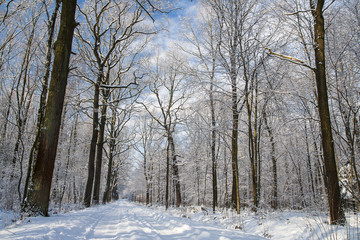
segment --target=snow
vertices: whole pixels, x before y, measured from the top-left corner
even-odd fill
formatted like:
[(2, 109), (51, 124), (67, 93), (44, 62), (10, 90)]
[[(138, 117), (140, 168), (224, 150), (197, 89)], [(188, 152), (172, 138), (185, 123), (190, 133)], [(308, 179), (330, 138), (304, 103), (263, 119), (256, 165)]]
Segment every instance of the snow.
[(0, 239), (57, 239), (61, 240), (82, 239), (128, 239), (132, 240), (143, 239), (215, 239), (220, 240), (243, 239), (251, 240), (266, 239), (276, 239), (280, 240), (297, 239), (334, 239), (341, 240), (345, 239), (360, 240), (360, 223), (359, 214), (347, 213), (347, 226), (333, 226), (328, 224), (328, 214), (321, 212), (289, 211), (270, 211), (260, 210), (256, 214), (249, 210), (242, 210), (240, 216), (232, 210), (223, 210), (213, 213), (210, 208), (199, 206), (194, 206), (175, 208), (169, 208), (166, 212), (164, 206), (155, 205), (148, 207), (125, 200), (120, 200), (113, 203), (60, 214), (54, 214), (50, 217), (34, 217), (19, 221), (12, 225), (5, 227), (11, 223), (16, 216), (9, 212), (0, 212)]
[(328, 217), (326, 213), (317, 211), (296, 211), (292, 210), (282, 211), (270, 211), (260, 210), (256, 215), (253, 211), (247, 210), (242, 210), (239, 216), (232, 210), (223, 211), (213, 214), (210, 209), (202, 207), (189, 207), (181, 210), (173, 208), (169, 212), (174, 215), (186, 215), (186, 217), (196, 221), (208, 223), (215, 223), (220, 226), (230, 229), (239, 228), (245, 232), (255, 234), (259, 236), (263, 236), (269, 239), (285, 240), (316, 239), (330, 239), (343, 240), (347, 239), (356, 240), (360, 240), (360, 214), (347, 213), (347, 226), (333, 226), (328, 223)]
[(0, 239), (52, 239), (128, 239), (132, 240), (145, 239), (214, 239), (222, 240), (235, 239), (253, 240), (264, 239), (263, 237), (246, 233), (238, 229), (228, 229), (212, 223), (197, 222), (187, 218), (175, 216), (170, 214), (123, 200), (113, 203), (109, 204), (63, 214), (52, 215), (51, 217), (37, 217), (29, 218), (11, 226), (5, 228), (0, 231)]

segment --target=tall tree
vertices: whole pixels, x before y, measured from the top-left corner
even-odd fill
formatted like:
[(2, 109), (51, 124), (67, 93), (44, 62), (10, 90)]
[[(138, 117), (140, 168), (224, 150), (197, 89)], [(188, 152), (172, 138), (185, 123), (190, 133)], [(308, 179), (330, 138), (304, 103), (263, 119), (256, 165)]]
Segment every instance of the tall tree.
[(210, 4), (216, 14), (221, 31), (220, 35), (221, 39), (220, 50), (220, 60), (222, 65), (225, 69), (230, 81), (231, 91), (232, 126), (231, 143), (232, 174), (233, 178), (232, 185), (232, 204), (239, 214), (240, 212), (240, 204), (239, 181), (238, 158), (238, 140), (239, 118), (239, 114), (238, 105), (239, 101), (238, 90), (238, 77), (240, 70), (241, 63), (238, 57), (239, 47), (239, 42), (242, 33), (240, 27), (245, 19), (241, 18), (241, 13), (243, 5), (239, 0), (232, 0), (230, 1), (211, 1)]
[[(257, 65), (261, 62), (257, 58), (255, 51), (257, 43), (252, 39), (260, 37), (256, 30), (259, 19), (259, 15), (252, 14), (257, 10), (257, 1), (251, 0), (242, 1), (238, 0), (225, 1), (212, 0), (210, 4), (217, 16), (220, 32), (218, 38), (220, 39), (219, 50), (219, 60), (221, 65), (225, 71), (228, 78), (231, 90), (226, 94), (230, 96), (232, 125), (231, 142), (232, 176), (233, 174), (232, 189), (232, 202), (238, 213), (240, 212), (240, 193), (238, 157), (239, 151), (239, 127), (240, 113), (246, 101), (241, 101), (241, 91), (239, 91), (240, 79), (243, 79), (246, 83), (241, 85), (250, 88), (244, 89), (242, 94), (246, 97), (250, 97), (249, 92), (251, 86), (251, 81), (255, 78)], [(257, 183), (257, 178), (258, 174), (253, 175), (256, 179), (255, 183)], [(257, 193), (257, 185), (254, 185)]]
[[(217, 169), (217, 158), (216, 147), (217, 127), (215, 107), (216, 78), (215, 77), (218, 60), (220, 39), (216, 37), (217, 26), (214, 12), (205, 8), (206, 12), (201, 16), (203, 23), (199, 26), (194, 26), (198, 28), (196, 29), (192, 26), (190, 20), (189, 23), (191, 34), (185, 38), (195, 47), (196, 51), (192, 52), (186, 49), (184, 50), (199, 60), (200, 65), (196, 67), (195, 72), (199, 72), (199, 67), (204, 68), (198, 76), (201, 82), (201, 86), (204, 87), (208, 95), (208, 103), (211, 117), (210, 122), (210, 142), (212, 177), (212, 203), (213, 211), (215, 211), (217, 205), (218, 199)], [(201, 74), (205, 72), (205, 76)]]
[(36, 134), (34, 142), (31, 148), (30, 153), (27, 170), (27, 174), (26, 176), (24, 189), (23, 200), (23, 205), (25, 202), (27, 197), (28, 189), (29, 184), (32, 173), (33, 165), (34, 165), (33, 160), (38, 153), (39, 141), (40, 134), (44, 119), (47, 95), (48, 91), (48, 82), (50, 75), (51, 68), (52, 50), (53, 41), (55, 30), (55, 25), (58, 13), (60, 6), (60, 0), (55, 0), (55, 8), (53, 13), (48, 21), (47, 28), (48, 39), (47, 40), (46, 49), (45, 72), (42, 83), (42, 88), (40, 98), (40, 105), (38, 110), (37, 117)]
[[(78, 36), (83, 57), (91, 75), (94, 73), (95, 82), (88, 74), (80, 73), (81, 77), (91, 83), (94, 87), (92, 127), (92, 135), (90, 143), (90, 147), (88, 163), (88, 175), (84, 197), (84, 205), (88, 208), (91, 204), (91, 197), (93, 194), (94, 203), (98, 205), (99, 201), (100, 176), (101, 172), (103, 144), (107, 105), (106, 103), (112, 83), (118, 84), (122, 74), (127, 72), (134, 66), (135, 58), (144, 45), (133, 47), (132, 44), (140, 35), (155, 33), (150, 30), (146, 29), (147, 25), (143, 24), (145, 20), (142, 9), (138, 4), (131, 1), (98, 1), (90, 3), (83, 9), (79, 10), (85, 19), (84, 32), (79, 29)], [(103, 93), (103, 105), (100, 104), (101, 98), (101, 93)], [(117, 74), (111, 71), (117, 66)], [(128, 52), (131, 47), (133, 52)], [(101, 116), (98, 115), (101, 110)]]
[[(327, 69), (329, 80), (333, 80), (332, 89), (336, 92), (330, 98), (334, 104), (332, 109), (334, 118), (333, 125), (335, 142), (338, 147), (337, 155), (340, 160), (339, 167), (339, 174), (343, 176), (340, 180), (340, 186), (345, 188), (347, 193), (343, 195), (345, 198), (355, 200), (360, 204), (360, 182), (359, 165), (357, 161), (359, 154), (359, 134), (360, 130), (359, 125), (359, 98), (360, 98), (357, 75), (360, 58), (356, 57), (359, 51), (359, 41), (360, 37), (359, 32), (355, 29), (360, 27), (360, 16), (359, 14), (360, 0), (341, 1), (342, 5), (338, 4), (328, 11), (328, 16), (337, 16), (333, 19), (333, 23), (326, 30), (325, 43), (326, 41)], [(343, 170), (348, 171), (348, 178), (344, 178)], [(336, 14), (343, 9), (340, 16)], [(343, 158), (346, 162), (341, 161)]]
[[(161, 59), (158, 57), (154, 73), (152, 74), (151, 78), (150, 90), (155, 101), (151, 102), (141, 102), (145, 109), (160, 127), (164, 130), (167, 142), (166, 153), (166, 183), (165, 204), (167, 209), (169, 205), (170, 181), (170, 166), (172, 167), (173, 173), (173, 185), (175, 188), (175, 192), (176, 206), (179, 207), (181, 203), (181, 190), (178, 158), (176, 152), (174, 135), (177, 124), (181, 121), (179, 114), (183, 109), (184, 105), (188, 99), (188, 91), (184, 86), (187, 77), (184, 70), (184, 60), (177, 58), (174, 53), (172, 56)], [(166, 63), (161, 65), (160, 61)]]
[(48, 216), (48, 210), (52, 178), (57, 148), (63, 106), (69, 70), (69, 66), (72, 44), (74, 30), (76, 26), (75, 16), (77, 0), (63, 0), (61, 14), (60, 27), (57, 39), (55, 43), (55, 54), (47, 103), (45, 112), (44, 125), (41, 132), (40, 139), (39, 151), (34, 169), (28, 198), (26, 211), (30, 211), (30, 214), (35, 215), (40, 214), (44, 216)]
[(330, 214), (330, 224), (339, 224), (343, 225), (346, 221), (343, 209), (340, 193), (338, 174), (336, 162), (330, 115), (329, 108), (326, 77), (325, 58), (325, 34), (324, 11), (324, 6), (325, 0), (317, 0), (319, 1), (310, 0), (310, 5), (314, 21), (314, 37), (315, 45), (314, 43), (315, 57), (315, 71), (318, 101), (318, 108), (320, 119), (323, 152), (325, 172), (325, 184), (327, 189), (329, 210)]
[[(311, 35), (313, 39), (314, 45), (315, 67), (312, 67), (308, 64), (296, 58), (275, 53), (268, 49), (270, 54), (302, 66), (304, 66), (312, 70), (315, 74), (317, 102), (318, 111), (320, 119), (321, 140), (324, 168), (324, 180), (327, 193), (328, 204), (330, 216), (330, 223), (343, 225), (346, 221), (343, 209), (340, 191), (338, 173), (335, 155), (335, 151), (332, 133), (331, 119), (330, 115), (328, 97), (328, 92), (325, 62), (326, 64), (325, 51), (325, 27), (324, 12), (333, 2), (325, 8), (325, 0), (309, 0), (310, 10), (306, 11), (299, 10), (289, 15), (296, 15), (297, 19), (300, 14), (311, 12), (313, 20), (312, 33)], [(310, 58), (310, 55), (306, 48), (306, 57)], [(301, 41), (304, 41), (304, 35), (300, 34)]]

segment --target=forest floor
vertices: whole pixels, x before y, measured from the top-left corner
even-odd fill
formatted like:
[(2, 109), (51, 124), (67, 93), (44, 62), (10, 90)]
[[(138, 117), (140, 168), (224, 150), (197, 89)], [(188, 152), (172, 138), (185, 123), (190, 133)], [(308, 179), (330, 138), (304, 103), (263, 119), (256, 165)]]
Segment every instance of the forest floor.
[(81, 210), (74, 210), (67, 213), (53, 214), (49, 217), (34, 217), (19, 221), (5, 227), (1, 222), (6, 214), (1, 214), (0, 225), (0, 239), (57, 239), (61, 240), (80, 239), (163, 239), (217, 239), (221, 240), (232, 239), (256, 240), (261, 239), (360, 239), (359, 215), (348, 215), (348, 225), (341, 227), (333, 227), (327, 223), (326, 214), (288, 211), (262, 212), (255, 214), (249, 211), (244, 211), (239, 215), (232, 211), (220, 212), (213, 214), (211, 210), (203, 207), (171, 208), (167, 211), (161, 206), (148, 207), (124, 200), (120, 200), (113, 203)]

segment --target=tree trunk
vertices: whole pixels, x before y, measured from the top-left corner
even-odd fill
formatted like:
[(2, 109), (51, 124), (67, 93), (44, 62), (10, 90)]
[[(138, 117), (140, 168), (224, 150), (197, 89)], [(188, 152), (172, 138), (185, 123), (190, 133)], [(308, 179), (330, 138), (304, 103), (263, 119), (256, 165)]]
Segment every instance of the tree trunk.
[(55, 30), (55, 25), (58, 11), (60, 7), (60, 0), (56, 0), (56, 3), (54, 11), (48, 24), (48, 38), (46, 48), (45, 72), (43, 79), (42, 85), (42, 89), (40, 99), (40, 105), (38, 110), (37, 119), (36, 134), (34, 142), (31, 149), (29, 158), (26, 178), (25, 183), (23, 197), (23, 205), (25, 204), (27, 196), (30, 178), (31, 178), (33, 166), (35, 165), (33, 160), (37, 158), (36, 157), (38, 153), (40, 132), (43, 125), (45, 112), (47, 94), (48, 92), (48, 80), (50, 76), (51, 64), (53, 39)]
[(315, 70), (318, 99), (318, 106), (322, 138), (322, 143), (324, 160), (325, 174), (325, 182), (327, 187), (328, 201), (330, 216), (330, 223), (344, 225), (346, 221), (343, 210), (340, 192), (337, 168), (335, 157), (334, 145), (333, 141), (331, 123), (328, 101), (326, 77), (325, 64), (325, 46), (324, 37), (325, 33), (323, 12), (324, 0), (318, 0), (316, 3), (310, 0), (311, 8), (313, 9), (312, 13), (314, 18), (315, 58), (316, 69)]
[(223, 155), (224, 161), (224, 170), (223, 170), (225, 181), (225, 194), (224, 199), (225, 207), (228, 208), (230, 207), (229, 195), (228, 186), (228, 164), (227, 160), (226, 147), (224, 147), (224, 157)]
[(166, 152), (166, 179), (165, 200), (165, 204), (166, 210), (168, 209), (169, 205), (169, 175), (170, 159), (170, 145), (169, 140), (168, 140)]
[[(106, 116), (107, 108), (106, 99), (105, 99), (104, 99), (101, 114), (101, 116), (99, 128), (99, 132), (97, 145), (96, 164), (95, 178), (94, 187), (93, 200), (93, 204), (99, 204), (100, 187), (101, 177), (102, 161), (102, 157), (104, 141), (104, 136), (106, 121)], [(108, 96), (104, 96), (104, 98), (105, 98)]]
[(111, 181), (112, 175), (113, 157), (113, 147), (111, 147), (115, 144), (111, 142), (114, 140), (110, 140), (109, 160), (108, 164), (107, 179), (106, 185), (103, 198), (103, 203), (107, 203), (111, 201)]
[(313, 172), (311, 162), (311, 158), (309, 146), (308, 134), (306, 120), (305, 122), (305, 139), (306, 143), (307, 159), (307, 169), (309, 180), (310, 187), (312, 194), (313, 201), (315, 201), (316, 196), (315, 195), (315, 188), (314, 183)]
[(154, 165), (153, 161), (151, 161), (150, 172), (150, 181), (149, 186), (150, 184), (149, 190), (150, 188), (149, 195), (150, 195), (149, 199), (149, 203), (152, 204), (153, 202), (153, 192), (154, 194), (153, 185), (153, 177)]
[(84, 197), (84, 203), (85, 207), (90, 207), (91, 203), (91, 199), (94, 181), (95, 167), (95, 163), (96, 145), (99, 131), (98, 128), (99, 103), (100, 87), (103, 72), (102, 69), (100, 69), (96, 84), (95, 84), (93, 108), (92, 134), (92, 138), (91, 139), (89, 155), (88, 164), (88, 175), (85, 192)]
[(275, 143), (273, 133), (268, 122), (267, 114), (266, 113), (266, 109), (263, 114), (264, 119), (265, 127), (268, 132), (270, 138), (271, 150), (272, 173), (273, 183), (272, 189), (271, 206), (273, 209), (277, 209), (278, 207), (278, 198), (277, 194), (278, 190), (277, 173), (277, 161), (275, 153)]
[(149, 184), (149, 180), (147, 171), (148, 171), (147, 165), (147, 161), (146, 150), (144, 153), (143, 160), (144, 158), (143, 167), (144, 175), (145, 179), (146, 191), (146, 205), (150, 204), (149, 203), (150, 197), (149, 193), (150, 195), (150, 188), (149, 190), (150, 185)]
[(12, 107), (12, 96), (14, 92), (15, 89), (14, 84), (15, 86), (15, 82), (14, 82), (9, 95), (8, 100), (8, 104), (4, 120), (5, 121), (3, 125), (1, 137), (1, 141), (3, 142), (6, 138), (7, 132), (7, 128), (9, 121), (10, 112)]
[(116, 145), (115, 139), (116, 135), (115, 131), (116, 117), (116, 109), (114, 106), (112, 109), (112, 114), (110, 130), (109, 150), (109, 158), (107, 176), (107, 180), (103, 198), (103, 203), (106, 203), (111, 201), (111, 185), (113, 160), (114, 153)]
[(176, 154), (175, 150), (175, 146), (173, 138), (171, 134), (171, 132), (168, 138), (168, 139), (170, 146), (171, 155), (172, 159), (172, 163), (174, 179), (176, 202), (175, 201), (176, 207), (180, 207), (181, 203), (181, 194), (180, 181), (179, 172)]
[[(259, 154), (258, 146), (259, 148), (258, 139), (258, 122), (257, 117), (258, 113), (257, 86), (257, 82), (255, 82), (255, 87), (253, 86), (254, 82), (254, 78), (251, 78), (250, 87), (249, 86), (249, 78), (245, 76), (245, 102), (247, 110), (248, 130), (248, 151), (250, 160), (251, 170), (252, 191), (253, 201), (253, 209), (256, 213), (258, 207), (259, 199), (259, 170), (260, 172), (259, 163), (259, 159), (258, 152)], [(255, 88), (255, 98), (253, 94), (250, 94), (249, 88), (252, 89)], [(252, 113), (254, 107), (254, 124), (253, 126)], [(244, 69), (244, 76), (246, 72)], [(245, 61), (242, 62), (245, 63)]]
[(51, 184), (57, 148), (62, 112), (64, 101), (67, 82), (73, 35), (76, 25), (75, 16), (77, 0), (63, 0), (59, 32), (57, 40), (55, 44), (55, 55), (49, 92), (45, 114), (44, 127), (41, 132), (40, 139), (39, 152), (36, 163), (34, 167), (34, 171), (31, 189), (28, 200), (29, 209), (33, 215), (41, 214), (48, 217), (48, 210)]
[(17, 101), (16, 122), (17, 129), (18, 131), (13, 153), (12, 168), (10, 178), (10, 188), (13, 189), (12, 183), (15, 176), (14, 176), (16, 168), (16, 161), (22, 161), (24, 160), (19, 158), (19, 157), (23, 135), (27, 119), (28, 110), (30, 106), (30, 103), (26, 101), (27, 97), (26, 95), (27, 90), (32, 91), (28, 85), (29, 79), (29, 72), (30, 64), (32, 57), (31, 50), (37, 22), (38, 20), (38, 16), (33, 23), (32, 30), (30, 34), (29, 38), (26, 44), (25, 52), (23, 57), (19, 76), (17, 81), (16, 86), (15, 92)]
[(359, 125), (358, 120), (356, 115), (354, 115), (353, 124), (354, 122), (354, 139), (357, 139), (354, 141), (353, 148), (354, 153), (352, 158), (351, 161), (352, 168), (354, 172), (354, 177), (356, 182), (357, 188), (358, 193), (360, 194), (360, 180), (356, 165), (355, 159), (355, 152), (356, 146), (355, 148), (355, 143), (356, 141), (356, 145), (359, 147), (358, 143), (360, 139), (359, 136), (360, 135), (359, 130)]
[(68, 174), (69, 170), (71, 155), (72, 143), (73, 139), (72, 137), (74, 133), (74, 129), (72, 129), (70, 135), (70, 140), (69, 145), (67, 151), (67, 155), (66, 159), (65, 172), (64, 181), (59, 192), (58, 201), (58, 206), (59, 212), (61, 211), (61, 207), (63, 198), (66, 188)]
[(217, 185), (217, 173), (216, 152), (216, 126), (215, 111), (213, 93), (213, 76), (211, 76), (210, 81), (210, 101), (211, 121), (211, 149), (212, 169), (212, 193), (213, 191), (212, 198), (213, 198), (212, 205), (213, 211), (214, 213), (217, 205), (218, 194)]
[[(76, 152), (77, 146), (78, 146), (77, 142), (78, 132), (78, 123), (79, 113), (77, 113), (75, 118), (75, 122), (73, 138), (73, 142), (72, 146), (73, 150), (73, 154), (77, 153)], [(75, 174), (72, 179), (72, 191), (73, 203), (77, 203), (77, 198), (76, 185), (76, 181)], [(80, 101), (78, 101), (77, 106), (80, 107)], [(80, 100), (79, 98), (78, 100)], [(69, 194), (70, 196), (70, 193)], [(69, 201), (70, 203), (70, 200)]]
[[(237, 107), (238, 107), (237, 100), (238, 102), (237, 96), (237, 92), (236, 75), (233, 71), (231, 74), (232, 82), (232, 132), (231, 145), (232, 173), (233, 177), (232, 186), (232, 203), (238, 214), (240, 213), (240, 200), (239, 187), (238, 164), (238, 127), (239, 115)], [(232, 62), (235, 61), (234, 59)], [(234, 65), (233, 68), (235, 68)]]
[[(200, 191), (200, 172), (199, 163), (196, 163), (195, 172), (196, 170), (196, 182), (195, 186), (196, 184), (197, 200), (197, 205), (200, 205), (200, 198), (201, 200), (200, 194), (201, 196)], [(197, 160), (197, 155), (196, 158)]]

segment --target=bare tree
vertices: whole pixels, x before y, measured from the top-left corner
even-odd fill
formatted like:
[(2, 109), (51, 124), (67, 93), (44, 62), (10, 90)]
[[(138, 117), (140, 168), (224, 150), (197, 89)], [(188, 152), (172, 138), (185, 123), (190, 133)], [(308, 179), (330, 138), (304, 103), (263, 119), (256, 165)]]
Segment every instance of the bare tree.
[[(360, 1), (344, 1), (342, 5), (333, 7), (327, 11), (330, 17), (337, 16), (333, 18), (333, 24), (329, 25), (325, 37), (325, 41), (327, 46), (326, 51), (328, 63), (327, 68), (328, 77), (330, 81), (330, 90), (334, 90), (330, 98), (332, 102), (332, 116), (334, 116), (333, 127), (335, 134), (335, 144), (338, 150), (337, 152), (339, 160), (338, 167), (340, 172), (346, 171), (349, 175), (349, 179), (344, 179), (344, 173), (339, 183), (344, 190), (348, 194), (344, 194), (347, 201), (351, 199), (360, 204), (360, 187), (359, 164), (356, 162), (359, 155), (359, 150), (358, 146), (359, 140), (359, 108), (358, 104), (360, 95), (358, 87), (356, 83), (356, 75), (358, 71), (355, 67), (360, 60), (357, 56), (357, 49), (359, 49), (359, 35), (354, 28), (359, 25), (359, 9)], [(340, 8), (345, 10), (341, 17), (335, 15)]]
[(331, 122), (328, 99), (328, 91), (326, 75), (325, 60), (325, 30), (324, 11), (330, 6), (325, 6), (325, 1), (321, 0), (317, 1), (309, 0), (310, 9), (304, 11), (300, 10), (289, 15), (297, 15), (311, 12), (313, 19), (313, 30), (312, 34), (314, 45), (315, 67), (312, 67), (307, 63), (296, 58), (275, 53), (268, 49), (270, 54), (294, 63), (311, 69), (315, 75), (318, 110), (320, 119), (320, 124), (322, 143), (322, 148), (324, 167), (324, 180), (327, 191), (328, 203), (331, 224), (345, 224), (345, 220), (340, 193), (337, 165), (336, 164), (334, 144), (333, 140)]
[[(257, 208), (260, 185), (260, 177), (259, 152), (258, 145), (259, 139), (258, 128), (256, 87), (258, 85), (257, 80), (257, 70), (264, 60), (262, 56), (262, 50), (258, 51), (259, 47), (255, 39), (259, 38), (261, 16), (255, 14), (256, 11), (261, 11), (257, 4), (257, 1), (240, 1), (234, 0), (232, 1), (211, 1), (210, 4), (217, 16), (220, 32), (218, 38), (220, 39), (219, 52), (220, 57), (219, 60), (229, 79), (231, 88), (231, 98), (232, 120), (232, 131), (231, 138), (232, 142), (231, 146), (233, 179), (232, 198), (233, 205), (240, 213), (240, 202), (238, 154), (239, 150), (238, 144), (239, 134), (239, 123), (240, 113), (243, 107), (246, 106), (248, 117), (249, 157), (251, 163), (254, 206)], [(240, 78), (244, 80), (244, 87), (243, 91), (239, 91), (239, 86)], [(255, 112), (254, 119), (251, 118)], [(251, 124), (254, 120), (254, 126)], [(244, 99), (240, 99), (243, 95)]]
[(48, 210), (51, 184), (59, 135), (61, 117), (67, 81), (71, 51), (73, 35), (76, 24), (75, 20), (76, 0), (63, 0), (62, 3), (61, 17), (59, 33), (55, 45), (55, 55), (49, 91), (49, 95), (45, 113), (44, 126), (41, 132), (40, 137), (39, 153), (35, 164), (31, 184), (31, 189), (29, 192), (27, 204), (28, 204), (27, 211), (34, 215), (39, 214), (46, 216), (48, 215)]
[[(25, 203), (27, 196), (28, 189), (34, 163), (33, 159), (36, 158), (38, 152), (40, 132), (43, 125), (48, 89), (48, 82), (50, 75), (51, 67), (52, 51), (53, 41), (55, 29), (55, 24), (60, 6), (60, 1), (56, 0), (55, 3), (55, 7), (54, 11), (51, 16), (48, 20), (47, 30), (48, 38), (46, 46), (46, 50), (45, 71), (42, 83), (42, 87), (40, 99), (40, 103), (38, 111), (37, 119), (36, 134), (34, 142), (30, 151), (30, 154), (28, 164), (26, 177), (23, 196), (23, 204)], [(46, 7), (46, 12), (49, 18), (49, 15)]]
[(31, 104), (33, 94), (35, 90), (33, 85), (30, 73), (31, 66), (31, 62), (33, 61), (35, 53), (34, 48), (34, 43), (35, 33), (38, 22), (40, 16), (38, 15), (33, 18), (29, 35), (24, 32), (26, 36), (27, 40), (25, 47), (21, 64), (19, 74), (16, 81), (15, 89), (15, 96), (17, 104), (16, 117), (17, 127), (18, 129), (16, 142), (14, 147), (12, 165), (13, 165), (12, 170), (10, 177), (10, 185), (13, 180), (16, 169), (16, 163), (19, 162), (20, 164), (20, 174), (18, 186), (18, 194), (19, 200), (21, 197), (21, 190), (20, 186), (22, 179), (23, 175), (22, 166), (23, 168), (24, 153), (23, 136), (25, 128), (28, 118), (29, 109)]
[(147, 120), (145, 115), (139, 123), (139, 131), (140, 135), (139, 144), (134, 146), (136, 151), (139, 152), (143, 159), (142, 166), (143, 164), (143, 171), (145, 180), (146, 188), (146, 200), (145, 200), (147, 205), (151, 204), (151, 186), (153, 178), (153, 167), (154, 163), (153, 156), (152, 147), (154, 140), (154, 119)]
[[(95, 73), (96, 82), (82, 73), (80, 76), (90, 82), (94, 87), (93, 112), (93, 126), (88, 165), (88, 178), (85, 192), (84, 201), (85, 206), (89, 207), (91, 202), (91, 196), (93, 192), (94, 203), (98, 205), (99, 199), (99, 194), (101, 167), (102, 151), (107, 106), (106, 102), (109, 97), (109, 88), (102, 88), (109, 85), (113, 74), (111, 72), (113, 68), (120, 64), (124, 57), (127, 56), (131, 43), (142, 34), (152, 34), (145, 26), (140, 24), (144, 21), (141, 7), (130, 1), (120, 2), (115, 2), (99, 1), (79, 11), (84, 17), (86, 24), (85, 28), (87, 32), (84, 31), (77, 34), (82, 45), (84, 59), (87, 59), (90, 71), (96, 68)], [(117, 79), (132, 67), (138, 51), (133, 49), (134, 53), (129, 55), (132, 60), (115, 75)], [(101, 88), (102, 90), (104, 99), (101, 112), (101, 119), (99, 123), (100, 99)], [(95, 169), (95, 156), (97, 160)]]
[(176, 200), (176, 206), (179, 207), (181, 203), (181, 193), (178, 157), (176, 153), (174, 134), (175, 136), (175, 129), (181, 120), (179, 114), (182, 110), (188, 99), (188, 90), (185, 89), (184, 85), (186, 81), (186, 76), (183, 70), (184, 64), (183, 60), (177, 58), (174, 54), (172, 59), (167, 57), (166, 63), (168, 60), (168, 65), (161, 65), (160, 63), (161, 59), (157, 58), (156, 62), (155, 71), (151, 76), (151, 81), (149, 89), (154, 98), (154, 101), (141, 103), (145, 109), (164, 131), (167, 140), (166, 155), (166, 183), (165, 204), (167, 209), (169, 205), (169, 193), (170, 163), (173, 171), (173, 184), (175, 188)]
[[(204, 70), (197, 68), (193, 71), (200, 71), (199, 78), (203, 87), (205, 88), (208, 95), (208, 106), (209, 104), (211, 118), (210, 123), (211, 138), (210, 143), (212, 171), (212, 203), (213, 211), (215, 211), (218, 201), (217, 167), (217, 155), (216, 150), (217, 126), (215, 108), (215, 102), (216, 100), (214, 96), (216, 92), (216, 88), (215, 77), (219, 54), (218, 52), (221, 41), (217, 37), (217, 26), (214, 12), (204, 6), (206, 10), (205, 14), (202, 15), (203, 25), (197, 27), (199, 31), (193, 28), (189, 20), (191, 35), (185, 38), (195, 47), (196, 51), (191, 52), (185, 48), (184, 51), (197, 58)], [(202, 72), (206, 74), (206, 77), (202, 80), (203, 76)]]

